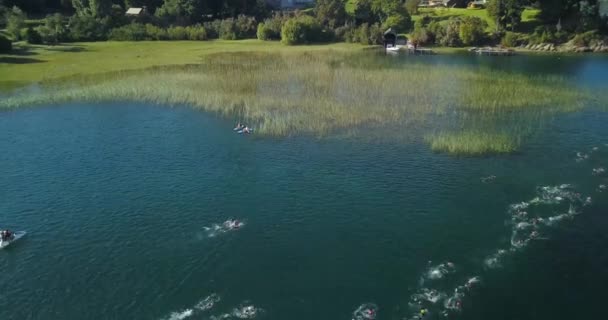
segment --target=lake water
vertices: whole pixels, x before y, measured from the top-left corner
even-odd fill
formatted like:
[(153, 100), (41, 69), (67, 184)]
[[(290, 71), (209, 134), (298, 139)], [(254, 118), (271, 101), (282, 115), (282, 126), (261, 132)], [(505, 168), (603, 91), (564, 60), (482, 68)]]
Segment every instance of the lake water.
[[(608, 298), (608, 188), (608, 175), (600, 169), (608, 168), (608, 113), (592, 106), (582, 111), (551, 116), (512, 156), (456, 157), (431, 152), (425, 143), (416, 139), (403, 143), (339, 137), (312, 138), (308, 137), (266, 138), (234, 134), (231, 121), (184, 107), (173, 108), (130, 103), (98, 104), (73, 104), (0, 112), (0, 225), (11, 229), (29, 231), (26, 237), (0, 252), (0, 318), (4, 319), (233, 319), (254, 317), (264, 319), (410, 319), (426, 308), (426, 319), (600, 319), (605, 313), (603, 304)], [(590, 87), (605, 85), (608, 74), (608, 58), (598, 56), (570, 57), (535, 56), (501, 57), (437, 56), (415, 58), (430, 65), (444, 63), (536, 73), (550, 73), (577, 77), (579, 86)], [(221, 224), (231, 217), (243, 221), (243, 226), (232, 231)], [(385, 57), (401, 63), (408, 63), (406, 58)]]

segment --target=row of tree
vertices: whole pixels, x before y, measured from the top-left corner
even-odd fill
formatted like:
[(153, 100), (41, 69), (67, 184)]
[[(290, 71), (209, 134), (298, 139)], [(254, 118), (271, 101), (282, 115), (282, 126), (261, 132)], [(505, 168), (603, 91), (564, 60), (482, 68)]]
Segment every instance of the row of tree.
[[(421, 0), (316, 0), (313, 10), (308, 15), (297, 12), (283, 15), (273, 12), (267, 0), (0, 0), (0, 25), (5, 27), (14, 40), (25, 39), (35, 42), (55, 43), (62, 41), (92, 41), (110, 39), (156, 40), (217, 38), (228, 39), (237, 39), (257, 36), (262, 39), (283, 39), (286, 35), (291, 39), (286, 43), (298, 43), (328, 41), (332, 39), (368, 43), (378, 43), (380, 31), (391, 27), (400, 33), (412, 32), (413, 38), (420, 43), (436, 43), (445, 45), (476, 44), (487, 38), (484, 30), (487, 26), (483, 20), (464, 18), (432, 23), (427, 17), (417, 21), (426, 21), (424, 25), (419, 24), (412, 30), (411, 14), (416, 14)], [(581, 32), (598, 29), (608, 29), (607, 19), (600, 14), (600, 0), (489, 0), (487, 4), (488, 15), (496, 22), (497, 31), (493, 41), (505, 31), (518, 31), (525, 6), (534, 5), (541, 9), (540, 19), (548, 26), (534, 31), (537, 39), (562, 39), (566, 31)], [(138, 25), (125, 16), (125, 7), (146, 5), (149, 15), (137, 18)], [(41, 25), (35, 26), (26, 23), (26, 15), (45, 10), (58, 12), (48, 15)], [(465, 1), (453, 0), (451, 4), (464, 5)]]

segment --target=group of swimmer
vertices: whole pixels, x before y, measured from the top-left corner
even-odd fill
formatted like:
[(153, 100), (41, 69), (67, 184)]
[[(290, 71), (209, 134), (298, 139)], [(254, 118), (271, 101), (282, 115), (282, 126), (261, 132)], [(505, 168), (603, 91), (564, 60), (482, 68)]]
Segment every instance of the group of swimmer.
[(243, 124), (240, 123), (242, 122), (237, 122), (234, 129), (233, 130), (238, 132), (239, 133), (248, 134), (252, 133), (253, 129), (249, 128), (247, 125)]
[(230, 218), (223, 223), (224, 227), (228, 229), (236, 229), (240, 228), (243, 224), (243, 222), (242, 222), (237, 219)]

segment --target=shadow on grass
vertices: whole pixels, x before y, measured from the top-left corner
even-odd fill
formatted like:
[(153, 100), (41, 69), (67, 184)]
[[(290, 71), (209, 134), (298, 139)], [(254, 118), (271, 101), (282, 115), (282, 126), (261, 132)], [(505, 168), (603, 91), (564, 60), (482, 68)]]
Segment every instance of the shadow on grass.
[(77, 45), (63, 45), (59, 44), (61, 45), (56, 45), (43, 48), (48, 51), (63, 52), (83, 52), (88, 50), (83, 46)]
[(37, 55), (39, 53), (34, 52), (30, 46), (16, 45), (18, 46), (14, 46), (12, 50), (8, 54), (12, 55), (25, 56)]
[(32, 58), (20, 57), (14, 57), (9, 56), (5, 57), (0, 57), (0, 63), (17, 64), (21, 64), (38, 63), (47, 62), (44, 60), (36, 59)]

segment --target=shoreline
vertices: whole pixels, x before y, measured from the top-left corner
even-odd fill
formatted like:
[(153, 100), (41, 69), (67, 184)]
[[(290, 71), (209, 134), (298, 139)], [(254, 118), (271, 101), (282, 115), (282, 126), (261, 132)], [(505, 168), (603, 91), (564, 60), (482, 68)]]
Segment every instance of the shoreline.
[[(348, 43), (338, 43), (285, 46), (276, 41), (244, 40), (229, 41), (215, 40), (202, 42), (194, 41), (160, 41), (118, 42), (114, 41), (69, 43), (52, 46), (19, 44), (16, 50), (10, 54), (0, 54), (0, 72), (3, 76), (0, 82), (0, 92), (7, 92), (34, 84), (39, 84), (77, 76), (103, 75), (105, 73), (143, 70), (154, 67), (199, 64), (210, 55), (240, 52), (282, 54), (289, 54), (324, 51), (330, 52), (364, 52), (370, 50), (382, 50), (382, 46), (370, 46)], [(584, 55), (603, 56), (607, 52), (587, 52), (539, 51), (518, 47), (513, 49), (516, 55), (534, 55), (575, 56)], [(436, 54), (447, 55), (454, 54), (458, 55), (473, 54), (467, 51), (473, 47), (452, 47), (431, 46), (423, 48), (431, 49)]]

